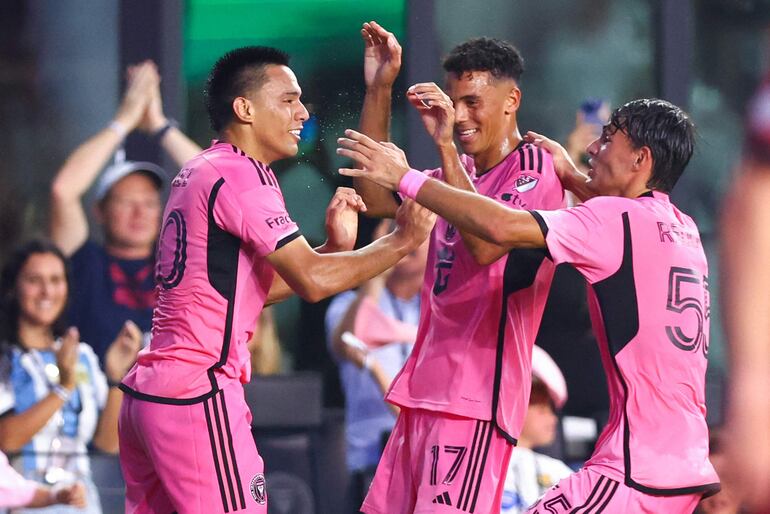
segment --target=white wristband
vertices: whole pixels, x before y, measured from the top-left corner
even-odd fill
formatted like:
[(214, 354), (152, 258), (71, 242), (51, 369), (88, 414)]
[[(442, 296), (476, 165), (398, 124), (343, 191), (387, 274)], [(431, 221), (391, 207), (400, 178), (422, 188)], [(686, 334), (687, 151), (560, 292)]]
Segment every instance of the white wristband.
[(112, 120), (109, 124), (107, 128), (113, 131), (119, 136), (121, 140), (125, 138), (130, 130), (123, 123), (117, 120)]
[(52, 392), (60, 398), (64, 403), (68, 403), (73, 393), (62, 386), (57, 384), (52, 387)]

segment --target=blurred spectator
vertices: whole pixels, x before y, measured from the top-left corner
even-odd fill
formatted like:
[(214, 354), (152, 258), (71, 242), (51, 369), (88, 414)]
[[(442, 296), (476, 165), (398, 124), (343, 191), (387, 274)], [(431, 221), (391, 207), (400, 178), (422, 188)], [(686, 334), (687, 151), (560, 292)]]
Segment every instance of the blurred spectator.
[(546, 490), (571, 474), (572, 470), (561, 461), (534, 451), (533, 449), (550, 445), (556, 440), (558, 419), (557, 412), (566, 403), (567, 393), (565, 380), (559, 368), (547, 353), (537, 346), (533, 346), (532, 386), (528, 408), (524, 423), (517, 445), (512, 454), (505, 481), (501, 513), (512, 514), (523, 512), (539, 498)]
[[(594, 141), (600, 137), (603, 125), (609, 121), (610, 109), (608, 102), (598, 99), (586, 99), (576, 114), (576, 122), (574, 128), (567, 138), (565, 147), (570, 157), (580, 171), (587, 175), (589, 170), (587, 148)], [(573, 194), (569, 192), (570, 206), (578, 203)]]
[[(334, 356), (338, 359), (340, 376), (346, 400), (346, 435), (348, 468), (353, 475), (353, 483), (358, 492), (365, 493), (366, 484), (362, 481), (374, 471), (381, 455), (384, 438), (394, 426), (397, 407), (385, 403), (384, 396), (395, 376), (400, 370), (412, 350), (420, 314), (420, 292), (426, 265), (428, 245), (426, 241), (414, 252), (405, 257), (390, 270), (374, 278), (355, 291), (344, 292), (333, 300), (326, 314), (327, 339)], [(385, 220), (378, 225), (374, 234), (375, 240), (388, 232), (391, 222)]]
[(56, 487), (50, 487), (42, 485), (34, 481), (25, 479), (10, 466), (6, 456), (0, 451), (0, 508), (9, 507), (20, 507), (39, 508), (57, 504), (71, 505), (80, 508), (85, 507), (85, 490), (82, 484), (78, 483)]
[[(154, 284), (154, 249), (158, 234), (162, 208), (160, 191), (165, 180), (165, 174), (157, 165), (145, 162), (117, 162), (106, 170), (97, 181), (97, 175), (120, 146), (128, 133), (138, 128), (155, 139), (177, 164), (181, 165), (202, 149), (186, 137), (163, 113), (159, 86), (160, 78), (154, 63), (148, 61), (128, 68), (128, 82), (122, 102), (112, 122), (105, 128), (86, 141), (69, 156), (53, 181), (51, 192), (51, 238), (72, 261), (74, 281), (70, 317), (101, 360), (109, 344), (117, 335), (126, 320), (134, 321), (144, 333), (149, 331), (155, 299)], [(94, 212), (104, 231), (104, 246), (89, 240), (89, 229), (82, 197), (96, 180), (96, 204)]]
[(105, 376), (91, 347), (80, 341), (75, 327), (66, 328), (63, 319), (69, 288), (66, 259), (56, 247), (45, 241), (31, 241), (12, 254), (2, 272), (0, 287), (2, 322), (0, 326), (3, 351), (0, 360), (0, 449), (19, 456), (16, 466), (26, 478), (54, 486), (80, 480), (85, 484), (88, 507), (86, 511), (76, 511), (61, 507), (49, 512), (63, 513), (76, 512), (101, 513), (97, 491), (91, 480), (87, 446), (91, 442), (97, 449), (111, 453), (118, 453), (117, 418), (123, 393), (116, 387), (135, 359), (141, 343), (141, 331), (129, 321), (106, 353)]
[(252, 375), (270, 375), (279, 374), (282, 369), (282, 353), (280, 341), (279, 341), (272, 307), (265, 307), (261, 313), (255, 331), (248, 343), (248, 347), (251, 357), (251, 367)]
[(710, 435), (709, 454), (709, 459), (720, 477), (721, 487), (720, 492), (701, 501), (693, 514), (740, 514), (744, 512), (741, 506), (738, 484), (734, 482), (733, 477), (729, 470), (729, 461), (725, 449), (725, 434), (719, 430), (712, 430)]
[(721, 283), (724, 290), (725, 324), (730, 351), (731, 388), (727, 416), (732, 472), (740, 485), (747, 504), (753, 512), (764, 513), (770, 512), (770, 393), (770, 271), (770, 172), (770, 78), (761, 88), (750, 106), (745, 157), (739, 165), (722, 216), (722, 246), (723, 270)]

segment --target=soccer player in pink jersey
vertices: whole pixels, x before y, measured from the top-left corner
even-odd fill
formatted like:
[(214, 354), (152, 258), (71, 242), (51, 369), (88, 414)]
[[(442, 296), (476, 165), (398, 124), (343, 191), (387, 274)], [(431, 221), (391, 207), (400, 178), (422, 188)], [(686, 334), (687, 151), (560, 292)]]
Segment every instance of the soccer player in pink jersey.
[(125, 395), (119, 422), (121, 463), (126, 483), (126, 509), (128, 513), (210, 514), (226, 512), (267, 512), (267, 489), (263, 466), (250, 430), (251, 415), (244, 400), (242, 384), (250, 379), (248, 342), (263, 306), (287, 297), (294, 290), (306, 300), (315, 301), (360, 284), (387, 269), (425, 240), (436, 217), (413, 202), (399, 208), (394, 231), (364, 248), (353, 252), (359, 209), (364, 208), (359, 197), (349, 187), (338, 190), (327, 211), (328, 242), (318, 250), (311, 249), (286, 210), (279, 183), (269, 163), (297, 154), (300, 131), (309, 114), (300, 100), (301, 90), (284, 52), (268, 47), (245, 47), (228, 52), (214, 66), (207, 83), (207, 106), (212, 127), (218, 134), (218, 141), (188, 162), (173, 180), (163, 219), (157, 257), (158, 301), (154, 312), (152, 340), (120, 385)]
[(404, 153), (392, 145), (378, 143), (352, 130), (339, 153), (354, 158), (363, 169), (340, 169), (341, 174), (364, 177), (411, 197), (457, 226), (504, 248), (544, 248), (556, 263), (570, 263), (586, 277), (592, 322), (600, 349), (611, 396), (609, 420), (584, 468), (550, 489), (528, 513), (623, 513), (640, 512), (691, 513), (701, 497), (719, 490), (718, 478), (708, 458), (708, 430), (705, 418), (705, 381), (709, 328), (708, 269), (699, 234), (692, 219), (672, 205), (668, 195), (688, 163), (694, 147), (694, 129), (688, 116), (679, 108), (663, 100), (633, 100), (614, 111), (600, 138), (588, 147), (591, 168), (588, 177), (579, 172), (563, 148), (545, 137), (530, 132), (527, 139), (553, 153), (556, 170), (565, 186), (586, 202), (572, 209), (524, 212), (452, 187), (409, 168)]
[[(421, 316), (415, 348), (385, 398), (402, 409), (361, 510), (370, 514), (461, 511), (482, 513), (499, 512), (506, 469), (528, 407), (532, 348), (543, 312), (555, 267), (543, 250), (514, 250), (490, 244), (456, 227), (440, 218), (433, 230), (421, 296)], [(524, 63), (516, 48), (504, 41), (480, 37), (457, 46), (445, 60), (447, 94), (432, 82), (412, 85), (406, 94), (438, 148), (442, 167), (426, 173), (453, 185), (489, 197), (500, 204), (519, 209), (555, 209), (564, 206), (565, 197), (548, 152), (522, 141), (516, 118), (522, 95), (518, 86)], [(366, 93), (361, 121), (362, 130), (380, 141), (387, 139), (392, 84), (400, 68), (400, 48), (394, 36), (374, 22), (364, 24)], [(392, 216), (399, 204), (390, 191), (365, 180), (357, 180), (355, 186), (365, 199), (371, 215)], [(464, 154), (458, 156), (455, 136)]]

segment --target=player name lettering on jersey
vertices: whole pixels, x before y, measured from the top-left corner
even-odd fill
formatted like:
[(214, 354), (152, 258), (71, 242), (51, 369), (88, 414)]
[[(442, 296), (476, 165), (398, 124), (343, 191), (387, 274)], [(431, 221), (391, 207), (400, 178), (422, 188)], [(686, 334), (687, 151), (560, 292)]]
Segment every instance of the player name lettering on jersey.
[(660, 240), (660, 242), (669, 243), (673, 243), (684, 246), (696, 248), (701, 245), (700, 237), (697, 231), (694, 231), (683, 225), (672, 223), (659, 222), (657, 222)]
[(268, 218), (264, 220), (270, 229), (293, 223), (292, 219), (287, 215), (283, 215), (281, 216)]

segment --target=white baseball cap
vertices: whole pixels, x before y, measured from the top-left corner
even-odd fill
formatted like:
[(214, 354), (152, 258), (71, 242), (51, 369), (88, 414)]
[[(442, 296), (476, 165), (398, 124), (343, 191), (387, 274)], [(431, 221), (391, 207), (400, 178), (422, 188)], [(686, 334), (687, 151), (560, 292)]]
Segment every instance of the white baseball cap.
[(532, 374), (544, 383), (557, 409), (562, 408), (566, 402), (568, 396), (566, 382), (562, 373), (559, 367), (546, 351), (536, 345), (533, 346), (532, 363)]
[(131, 161), (125, 160), (125, 150), (119, 149), (115, 155), (114, 163), (107, 168), (101, 175), (96, 185), (94, 195), (97, 202), (102, 200), (117, 182), (130, 174), (138, 172), (143, 173), (152, 179), (155, 183), (158, 189), (162, 189), (167, 177), (165, 171), (159, 166), (153, 163), (144, 161)]

